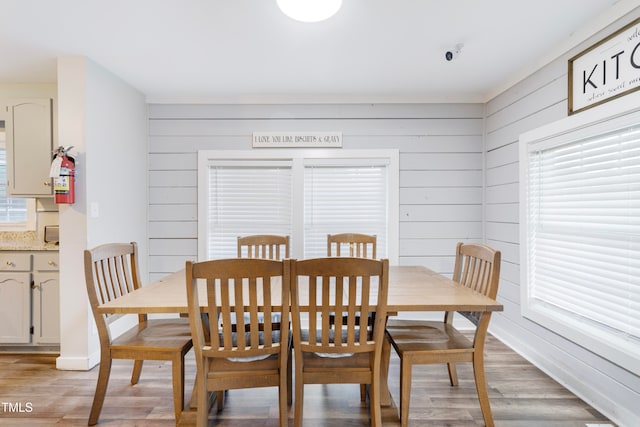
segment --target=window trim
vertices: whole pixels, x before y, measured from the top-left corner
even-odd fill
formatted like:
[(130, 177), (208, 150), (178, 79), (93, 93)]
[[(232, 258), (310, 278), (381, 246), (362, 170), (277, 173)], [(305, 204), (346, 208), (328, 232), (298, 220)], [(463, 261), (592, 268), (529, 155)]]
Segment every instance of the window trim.
[[(26, 198), (26, 210), (27, 216), (26, 221), (16, 222), (0, 222), (0, 232), (32, 231), (35, 231), (37, 223), (36, 218), (36, 202), (34, 198)], [(6, 150), (6, 127), (4, 126), (6, 119), (0, 115), (0, 120), (3, 124), (0, 133), (0, 146)], [(12, 198), (8, 193), (5, 197)]]
[(580, 113), (528, 132), (521, 135), (519, 141), (520, 182), (519, 186), (520, 208), (520, 290), (521, 312), (524, 317), (566, 338), (600, 356), (636, 374), (640, 374), (640, 346), (635, 342), (627, 340), (619, 334), (606, 332), (604, 328), (594, 327), (576, 315), (571, 315), (535, 300), (530, 295), (528, 262), (529, 244), (528, 237), (529, 229), (528, 224), (529, 152), (536, 151), (560, 145), (558, 141), (570, 142), (584, 139), (638, 123), (640, 119), (640, 93), (635, 93), (595, 108)]
[(12, 223), (8, 222), (0, 222), (0, 231), (35, 231), (37, 223), (36, 216), (36, 200), (32, 198), (27, 198), (26, 202), (27, 220), (25, 221)]
[[(340, 162), (344, 159), (380, 159), (388, 162), (389, 166), (388, 235), (388, 257), (391, 265), (397, 265), (399, 258), (399, 151), (395, 149), (350, 150), (346, 149), (274, 149), (242, 150), (198, 150), (198, 259), (206, 259), (206, 241), (203, 237), (208, 235), (206, 196), (208, 192), (207, 166), (211, 161), (220, 160), (276, 160), (284, 161), (297, 159), (292, 168), (303, 168), (308, 161), (319, 162)], [(294, 204), (293, 238), (302, 239), (303, 233), (303, 217), (298, 211), (298, 204)], [(293, 200), (299, 200), (303, 197), (303, 182), (294, 182), (293, 193)], [(302, 244), (297, 244), (293, 247), (302, 248)], [(292, 254), (292, 256), (300, 257), (302, 255)]]
[[(235, 236), (257, 233), (292, 235), (292, 219), (293, 162), (278, 160), (220, 159), (219, 157), (206, 163), (207, 187), (206, 193), (201, 202), (207, 206), (205, 214), (202, 218), (207, 234), (201, 237), (205, 244), (206, 253), (200, 255), (200, 259), (222, 256), (236, 256), (236, 247)], [(267, 206), (273, 208), (272, 212), (266, 212), (264, 217), (249, 224), (245, 222), (255, 215), (263, 216), (261, 210)], [(237, 198), (236, 191), (240, 191), (246, 197), (256, 198), (246, 204), (244, 198)], [(237, 219), (237, 209), (247, 208), (246, 213), (239, 215), (244, 219)], [(221, 194), (211, 190), (219, 187)], [(244, 225), (239, 229), (235, 221)], [(252, 183), (254, 179), (262, 182)], [(210, 227), (218, 228), (217, 232)]]

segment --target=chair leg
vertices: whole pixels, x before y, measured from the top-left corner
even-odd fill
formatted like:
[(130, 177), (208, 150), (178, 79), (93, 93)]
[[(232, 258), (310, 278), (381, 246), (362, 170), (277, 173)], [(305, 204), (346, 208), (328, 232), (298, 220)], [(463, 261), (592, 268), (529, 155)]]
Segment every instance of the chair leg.
[(88, 425), (93, 425), (97, 424), (103, 405), (108, 385), (112, 363), (112, 358), (103, 356), (100, 363), (98, 379), (97, 382), (93, 401), (88, 421)]
[(224, 406), (225, 395), (225, 391), (224, 390), (220, 390), (216, 392), (216, 396), (217, 410), (219, 412), (223, 410)]
[(141, 373), (143, 365), (143, 360), (135, 360), (134, 363), (131, 379), (131, 384), (134, 385), (138, 383)]
[(366, 395), (367, 393), (366, 388), (366, 384), (360, 384), (360, 396), (361, 402), (365, 402), (366, 400)]
[(381, 363), (380, 386), (380, 401), (381, 405), (386, 407), (391, 406), (392, 402), (388, 384), (389, 367), (391, 350), (391, 344), (388, 337), (385, 333), (385, 337), (382, 346)]
[(400, 360), (400, 369), (401, 373), (400, 380), (400, 417), (401, 427), (406, 427), (408, 423), (409, 409), (411, 389), (412, 367), (412, 362), (408, 356), (403, 356)]
[(304, 389), (302, 369), (298, 367), (298, 363), (296, 363), (296, 370), (295, 375), (296, 379), (295, 384), (294, 421), (294, 427), (302, 427), (303, 412), (304, 396)]
[(194, 381), (194, 384), (192, 392), (191, 397), (189, 404), (189, 408), (192, 409), (197, 409), (197, 385), (198, 387), (197, 381)]
[(209, 394), (206, 389), (204, 377), (203, 379), (201, 375), (197, 375), (196, 382), (196, 392), (197, 408), (196, 427), (208, 427), (209, 402)]
[(289, 387), (291, 383), (289, 374), (285, 379), (281, 374), (280, 381), (278, 390), (279, 392), (279, 407), (280, 427), (288, 427), (288, 413), (289, 401), (291, 398), (291, 391)]
[(287, 406), (291, 406), (293, 402), (293, 370), (292, 355), (290, 352), (287, 362)]
[(379, 374), (374, 374), (374, 377), (370, 385), (369, 392), (369, 400), (371, 417), (371, 421), (372, 427), (382, 427), (381, 403), (380, 396), (380, 385)]
[(476, 386), (479, 401), (485, 424), (486, 427), (494, 427), (494, 423), (488, 395), (486, 380), (483, 362), (483, 357), (477, 353), (474, 353), (473, 367)]
[(449, 362), (451, 363), (447, 363), (448, 370), (450, 381), (451, 386), (457, 386), (458, 384), (458, 379), (456, 366), (454, 362)]
[(173, 391), (174, 409), (176, 424), (178, 423), (184, 407), (184, 355), (179, 353), (172, 361), (172, 373)]

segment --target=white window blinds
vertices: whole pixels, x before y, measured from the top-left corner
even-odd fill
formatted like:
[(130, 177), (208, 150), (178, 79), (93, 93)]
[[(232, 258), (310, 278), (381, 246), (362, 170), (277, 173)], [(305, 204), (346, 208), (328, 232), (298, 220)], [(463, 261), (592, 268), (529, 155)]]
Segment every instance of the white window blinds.
[(605, 122), (592, 131), (581, 128), (572, 133), (564, 132), (526, 145), (524, 188), (523, 243), (523, 315), (567, 337), (597, 353), (631, 370), (640, 371), (640, 254), (640, 126), (627, 119), (619, 124)]
[(256, 234), (292, 235), (292, 176), (291, 165), (286, 162), (253, 162), (217, 162), (209, 166), (209, 177), (208, 224), (209, 228), (208, 245), (208, 259), (233, 257), (237, 256), (237, 237)]
[(4, 183), (0, 187), (0, 223), (22, 223), (27, 221), (27, 200), (24, 198), (13, 198), (7, 197), (7, 192), (5, 183), (7, 182), (6, 175), (7, 171), (6, 162), (6, 150), (4, 144), (4, 140), (3, 136), (0, 136), (0, 183)]
[(531, 268), (530, 297), (553, 305), (590, 320), (640, 339), (640, 126), (620, 132), (589, 139), (531, 154), (530, 162)]
[(363, 233), (377, 236), (377, 257), (386, 258), (387, 213), (388, 200), (387, 183), (387, 164), (369, 165), (352, 164), (339, 166), (305, 165), (304, 216), (304, 258), (327, 256), (327, 235), (341, 233)]

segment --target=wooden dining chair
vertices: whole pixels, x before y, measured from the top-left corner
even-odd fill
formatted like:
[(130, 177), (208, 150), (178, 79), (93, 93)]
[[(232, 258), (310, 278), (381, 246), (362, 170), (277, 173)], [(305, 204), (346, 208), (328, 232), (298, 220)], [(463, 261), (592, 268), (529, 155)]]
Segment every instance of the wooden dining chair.
[[(380, 364), (387, 308), (388, 274), (388, 260), (374, 260), (359, 258), (336, 258), (329, 257), (297, 261), (291, 259), (291, 299), (295, 377), (295, 395), (294, 426), (299, 427), (303, 423), (304, 384), (370, 384), (370, 403), (371, 422), (374, 427), (382, 426), (380, 402)], [(376, 313), (374, 325), (356, 323), (356, 318), (360, 314)], [(335, 312), (345, 312), (346, 321), (341, 317), (337, 317), (334, 324), (329, 321), (329, 314)], [(302, 312), (301, 306), (308, 307), (308, 311)], [(303, 325), (303, 317), (308, 324)]]
[[(484, 348), (491, 312), (459, 312), (476, 326), (474, 336), (471, 341), (455, 328), (452, 323), (455, 312), (446, 312), (442, 322), (438, 321), (389, 320), (387, 326), (387, 337), (400, 358), (401, 369), (400, 384), (400, 412), (401, 426), (406, 427), (408, 422), (412, 368), (415, 364), (424, 364), (447, 363), (451, 385), (455, 387), (458, 383), (456, 362), (472, 362), (476, 388), (485, 424), (488, 427), (494, 426), (489, 400), (484, 369)], [(500, 270), (501, 253), (485, 245), (457, 243), (456, 258), (453, 276), (454, 281), (489, 297), (495, 300), (498, 289)]]
[[(377, 239), (376, 235), (372, 235), (357, 233), (342, 233), (340, 234), (328, 234), (327, 239), (327, 256), (334, 256), (339, 257), (343, 256), (376, 259), (377, 245)], [(360, 388), (361, 401), (366, 401), (366, 385), (361, 383)], [(330, 322), (334, 322), (334, 316), (333, 312), (330, 316)], [(373, 322), (373, 317), (369, 317), (369, 321)], [(359, 323), (360, 319), (359, 316), (355, 319)]]
[(137, 324), (115, 338), (110, 328), (113, 322), (123, 316), (116, 314), (103, 314), (97, 311), (98, 306), (132, 292), (140, 287), (137, 243), (111, 243), (98, 246), (84, 251), (84, 266), (87, 290), (100, 341), (100, 365), (97, 383), (88, 425), (95, 425), (98, 421), (106, 394), (113, 359), (129, 359), (134, 361), (131, 384), (135, 385), (139, 380), (144, 360), (167, 360), (172, 362), (173, 401), (176, 425), (184, 407), (184, 356), (192, 347), (191, 333), (188, 318), (148, 319), (146, 315), (138, 315)]
[[(238, 258), (252, 258), (276, 260), (282, 260), (290, 257), (290, 253), (289, 236), (273, 235), (261, 234), (263, 235), (250, 235), (237, 238), (237, 254)], [(279, 313), (272, 313), (272, 322), (276, 323), (280, 323)], [(250, 324), (245, 318), (245, 325)], [(235, 329), (235, 320), (232, 319), (234, 327)], [(262, 321), (262, 316), (259, 320)]]
[(377, 239), (376, 235), (371, 235), (356, 233), (342, 233), (340, 234), (328, 234), (327, 239), (327, 256), (343, 256), (376, 259), (376, 251)]
[[(210, 392), (216, 392), (219, 410), (223, 410), (224, 394), (225, 390), (274, 386), (279, 388), (280, 427), (288, 426), (288, 405), (291, 401), (291, 341), (289, 331), (289, 261), (280, 261), (247, 258), (211, 260), (196, 263), (186, 261), (186, 278), (189, 315), (194, 342), (196, 365), (197, 427), (208, 426), (209, 400)], [(269, 322), (260, 322), (260, 318), (269, 318), (277, 311), (281, 320), (279, 327)], [(201, 292), (205, 293), (204, 299), (208, 303), (202, 312), (200, 306)], [(232, 318), (237, 322), (238, 333), (232, 326)], [(203, 282), (202, 287), (197, 286), (199, 281)]]
[(238, 258), (255, 258), (277, 260), (288, 258), (290, 253), (289, 236), (271, 235), (250, 235), (237, 238), (237, 254)]

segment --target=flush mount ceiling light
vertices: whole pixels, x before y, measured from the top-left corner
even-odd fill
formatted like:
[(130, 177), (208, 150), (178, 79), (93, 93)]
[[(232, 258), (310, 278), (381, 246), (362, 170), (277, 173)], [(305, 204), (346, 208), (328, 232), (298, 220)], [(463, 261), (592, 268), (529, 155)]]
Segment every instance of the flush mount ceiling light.
[(283, 13), (293, 19), (303, 22), (317, 22), (328, 19), (332, 16), (340, 9), (343, 0), (277, 0), (277, 4)]

